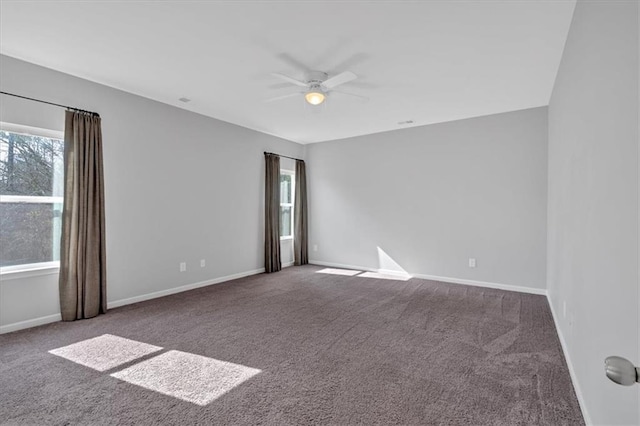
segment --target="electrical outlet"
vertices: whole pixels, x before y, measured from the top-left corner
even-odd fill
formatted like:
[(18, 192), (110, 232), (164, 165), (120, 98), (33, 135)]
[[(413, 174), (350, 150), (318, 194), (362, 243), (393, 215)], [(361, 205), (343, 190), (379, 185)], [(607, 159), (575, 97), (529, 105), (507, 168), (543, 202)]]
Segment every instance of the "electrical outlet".
[(206, 263), (205, 259), (201, 259), (200, 262), (200, 267), (204, 268), (206, 265)]
[(316, 252), (318, 251), (318, 246), (319, 245), (315, 244), (313, 246), (313, 251)]
[(476, 266), (476, 259), (474, 258), (469, 258), (468, 265), (471, 268), (475, 268)]
[(180, 272), (185, 272), (187, 268), (186, 263), (187, 262), (181, 262), (180, 265)]

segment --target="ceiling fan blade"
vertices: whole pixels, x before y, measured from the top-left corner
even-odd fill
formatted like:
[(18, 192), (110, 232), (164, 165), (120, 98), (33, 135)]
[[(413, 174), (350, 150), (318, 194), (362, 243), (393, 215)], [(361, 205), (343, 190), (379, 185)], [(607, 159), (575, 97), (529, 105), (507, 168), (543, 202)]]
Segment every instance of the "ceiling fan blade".
[(325, 88), (330, 89), (353, 80), (357, 78), (357, 75), (350, 71), (345, 71), (324, 81), (322, 84)]
[(293, 93), (276, 97), (270, 98), (263, 101), (263, 102), (267, 103), (281, 100), (298, 96), (300, 96), (302, 92), (298, 93), (298, 92), (294, 93)]
[(291, 66), (292, 66), (297, 69), (304, 72), (308, 72), (309, 71), (309, 67), (308, 67), (300, 61), (294, 58), (290, 55), (284, 52), (277, 55), (279, 59)]
[(336, 90), (331, 90), (330, 94), (336, 93), (341, 95), (345, 95), (357, 98), (361, 101), (363, 102), (367, 102), (371, 99), (365, 96), (357, 95), (352, 93)]
[(296, 85), (303, 87), (308, 87), (307, 83), (304, 82), (293, 78), (283, 74), (277, 73), (272, 73), (272, 75), (290, 83)]

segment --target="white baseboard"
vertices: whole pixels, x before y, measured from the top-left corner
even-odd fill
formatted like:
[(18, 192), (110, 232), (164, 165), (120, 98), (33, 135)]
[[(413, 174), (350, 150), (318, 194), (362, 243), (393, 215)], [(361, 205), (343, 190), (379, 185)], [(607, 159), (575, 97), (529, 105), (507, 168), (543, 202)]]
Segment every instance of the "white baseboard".
[[(284, 268), (290, 267), (294, 265), (294, 261), (290, 261), (292, 262), (283, 263), (282, 266)], [(264, 272), (264, 268), (263, 267), (262, 272)]]
[(308, 262), (315, 265), (339, 268), (381, 273), (387, 275), (409, 276), (417, 278), (442, 282), (467, 285), (504, 290), (532, 294), (543, 295), (547, 295), (546, 289), (543, 289), (514, 285), (464, 279), (438, 276), (422, 274), (406, 273), (401, 271), (397, 271), (350, 265), (313, 260)]
[(507, 284), (489, 282), (455, 278), (437, 276), (421, 274), (412, 274), (413, 277), (456, 284), (468, 285), (489, 288), (525, 293), (540, 295), (547, 295), (547, 290), (543, 289)]
[(61, 321), (61, 314), (57, 312), (57, 314), (36, 318), (0, 326), (0, 334), (2, 334), (20, 330), (34, 327), (50, 323)]
[[(265, 272), (263, 268), (248, 271), (217, 278), (160, 291), (150, 293), (130, 298), (113, 301), (107, 303), (107, 308), (110, 309), (126, 305), (140, 302), (182, 292), (210, 285), (218, 284), (228, 281)], [(58, 313), (53, 315), (27, 320), (0, 326), (0, 334), (2, 334), (29, 328), (49, 323), (61, 321), (61, 314)], [(293, 266), (293, 261), (290, 265), (285, 266)]]
[(378, 268), (377, 273), (384, 275), (391, 276), (396, 276), (400, 278), (410, 278), (413, 276), (404, 271), (393, 270), (387, 269), (379, 269)]
[(309, 263), (314, 265), (331, 267), (335, 268), (356, 270), (365, 272), (379, 272), (378, 269), (351, 265), (341, 264), (340, 263), (328, 262), (313, 260), (309, 260)]
[(547, 293), (547, 300), (551, 311), (555, 326), (569, 371), (571, 379), (579, 404), (585, 423), (588, 426), (593, 424), (587, 410), (585, 402), (577, 377), (574, 367), (569, 354), (567, 343), (563, 335), (562, 330), (560, 327), (559, 318), (556, 313), (550, 295)]
[(239, 273), (204, 281), (199, 282), (155, 292), (116, 301), (108, 302), (107, 307), (109, 309), (149, 300), (174, 294), (199, 288), (249, 276), (262, 273), (266, 270), (263, 268), (253, 270)]

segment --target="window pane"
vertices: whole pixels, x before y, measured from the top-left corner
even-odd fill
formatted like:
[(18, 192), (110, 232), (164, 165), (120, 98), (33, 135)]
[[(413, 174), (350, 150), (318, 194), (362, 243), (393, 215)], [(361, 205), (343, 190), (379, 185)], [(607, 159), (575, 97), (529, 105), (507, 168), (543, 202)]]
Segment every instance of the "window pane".
[(45, 137), (14, 133), (0, 130), (0, 195), (57, 196), (63, 196), (63, 141)]
[(280, 206), (280, 236), (292, 236), (291, 232), (292, 226), (292, 217), (291, 212), (292, 208), (288, 207)]
[[(63, 140), (0, 130), (0, 195), (7, 196), (0, 204), (0, 267), (55, 261), (59, 260), (59, 250), (62, 204), (53, 204), (50, 199), (43, 199), (39, 197), (63, 197)], [(21, 196), (20, 202), (10, 196)]]
[(281, 203), (292, 203), (291, 184), (292, 176), (288, 174), (280, 174), (280, 193)]
[(59, 246), (61, 226), (61, 216), (62, 204), (40, 203), (0, 203), (0, 263), (0, 267), (25, 264), (55, 261), (59, 260)]

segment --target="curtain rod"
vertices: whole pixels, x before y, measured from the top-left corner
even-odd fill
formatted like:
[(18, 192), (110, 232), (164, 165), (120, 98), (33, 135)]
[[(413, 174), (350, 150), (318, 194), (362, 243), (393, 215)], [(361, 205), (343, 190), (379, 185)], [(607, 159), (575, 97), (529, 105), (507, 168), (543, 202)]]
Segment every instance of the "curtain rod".
[(11, 93), (0, 91), (0, 94), (11, 96), (19, 98), (33, 101), (46, 104), (60, 107), (81, 112), (87, 113), (99, 117), (99, 114), (96, 112), (85, 110), (78, 108), (59, 104), (46, 101), (28, 97)]
[(271, 154), (276, 155), (280, 157), (289, 158), (289, 159), (303, 161), (304, 163), (304, 160), (296, 158), (283, 155), (278, 154), (271, 152), (266, 152), (265, 150), (264, 154)]

